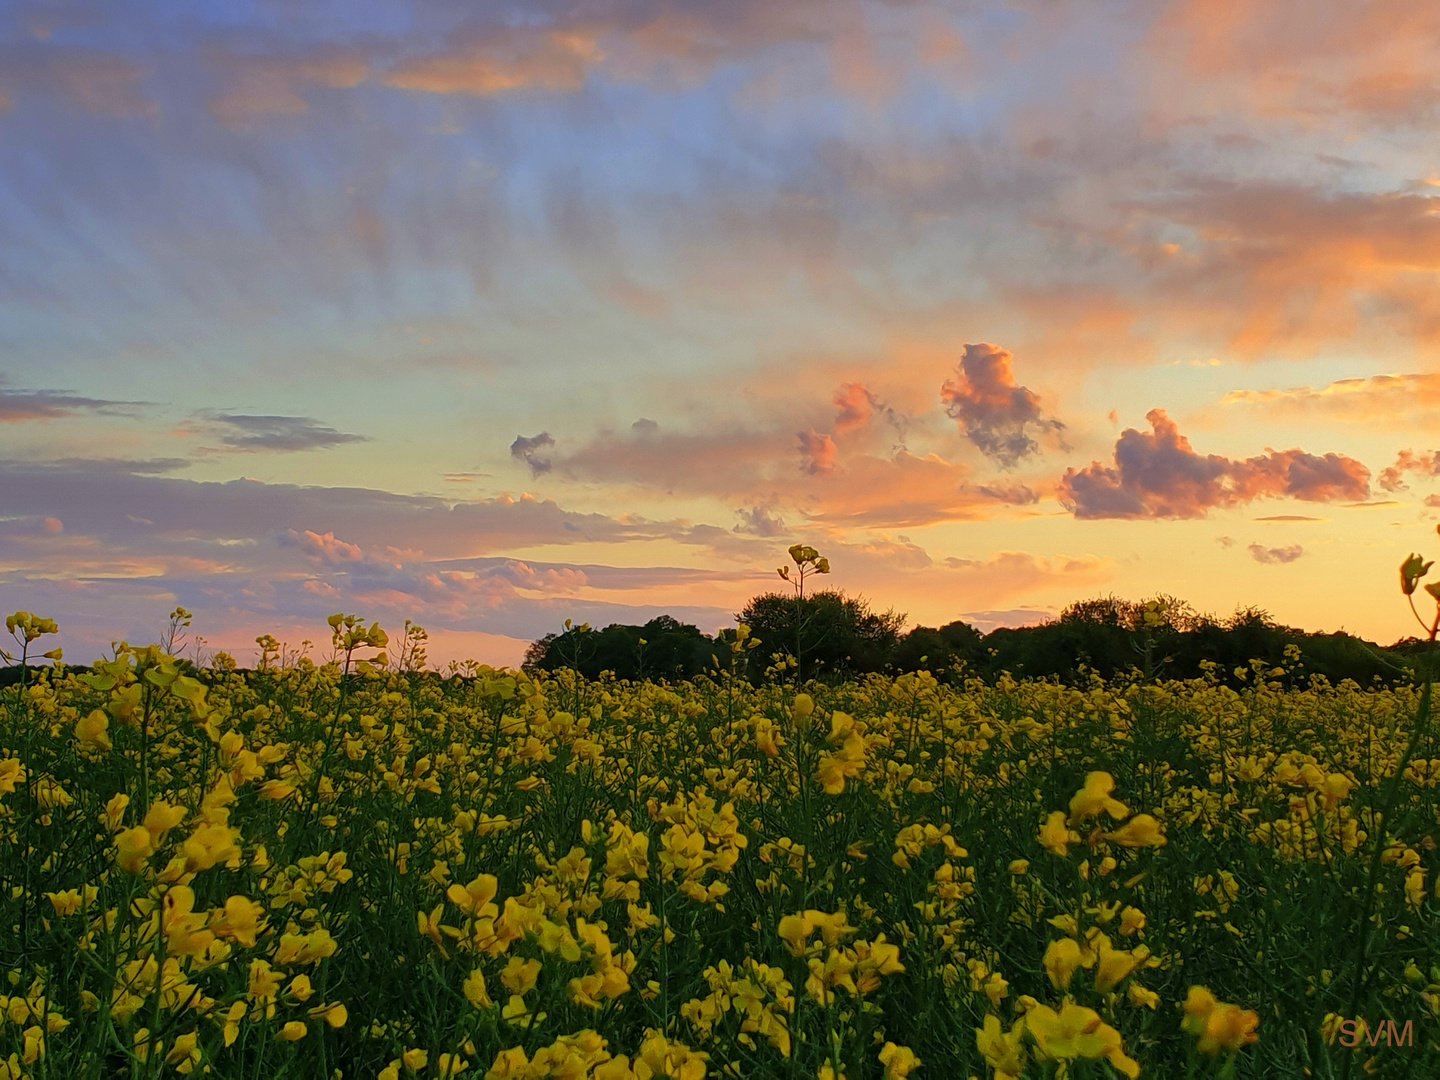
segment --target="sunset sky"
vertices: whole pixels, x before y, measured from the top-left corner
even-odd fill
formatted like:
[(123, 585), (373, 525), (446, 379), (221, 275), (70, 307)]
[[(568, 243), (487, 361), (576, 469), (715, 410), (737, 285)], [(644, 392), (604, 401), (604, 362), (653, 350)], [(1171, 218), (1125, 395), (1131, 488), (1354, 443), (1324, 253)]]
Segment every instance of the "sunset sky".
[(174, 605), (186, 605), (207, 642), (253, 664), (256, 634), (328, 643), (327, 614), (345, 610), (397, 632), (407, 616), (431, 632), (431, 658), (509, 662), (564, 620), (639, 623), (665, 612), (713, 632), (775, 578), (788, 545), (803, 540), (831, 558), (830, 584), (929, 626), (964, 618), (982, 629), (1040, 621), (1078, 598), (1172, 594), (1221, 617), (1250, 604), (1305, 630), (1347, 630), (1384, 643), (1418, 631), (1397, 589), (1397, 566), (1411, 549), (1440, 555), (1440, 5), (1426, 0), (1166, 0), (986, 3), (717, 0), (75, 3), (0, 5), (0, 605), (56, 618), (68, 661), (90, 663), (116, 639), (154, 641)]

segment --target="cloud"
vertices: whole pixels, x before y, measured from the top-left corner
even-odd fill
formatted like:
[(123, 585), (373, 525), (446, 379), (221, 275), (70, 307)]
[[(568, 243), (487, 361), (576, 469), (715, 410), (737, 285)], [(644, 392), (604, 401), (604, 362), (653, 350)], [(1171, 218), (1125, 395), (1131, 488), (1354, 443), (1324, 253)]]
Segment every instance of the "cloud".
[(375, 76), (378, 82), (391, 87), (434, 94), (488, 96), (524, 89), (573, 92), (583, 85), (588, 71), (606, 56), (593, 36), (580, 28), (512, 26), (462, 32), (442, 51), (400, 62)]
[[(129, 472), (117, 463), (38, 464), (0, 461), (0, 501), (10, 522), (0, 522), (0, 564), (15, 604), (59, 618), (67, 650), (79, 640), (101, 648), (113, 638), (151, 640), (139, 612), (156, 621), (178, 602), (197, 613), (200, 632), (218, 638), (211, 628), (256, 627), (240, 646), (260, 632), (306, 625), (305, 637), (325, 633), (323, 619), (340, 605), (394, 628), (407, 616), (431, 629), (534, 637), (556, 628), (567, 615), (600, 626), (609, 621), (640, 622), (666, 612), (710, 629), (725, 622), (758, 571), (576, 565), (510, 557), (504, 552), (549, 546), (616, 545), (662, 541), (699, 547), (713, 560), (717, 544), (748, 549), (757, 542), (724, 528), (567, 512), (551, 501), (509, 497), (456, 501), (355, 488), (303, 487), (243, 480), (215, 484)], [(52, 532), (46, 518), (65, 524)]]
[(51, 390), (24, 390), (0, 389), (0, 423), (6, 423), (67, 418), (87, 412), (109, 415), (128, 415), (136, 408), (147, 403), (132, 401), (120, 401), (92, 398)]
[(1383, 469), (1379, 475), (1378, 484), (1384, 491), (1391, 492), (1403, 489), (1407, 486), (1402, 477), (1408, 471), (1422, 478), (1440, 477), (1440, 451), (1417, 454), (1413, 450), (1405, 449), (1400, 451), (1394, 464)]
[(1039, 501), (1039, 494), (1027, 485), (1019, 483), (983, 484), (976, 487), (979, 493), (997, 502), (1013, 505), (1029, 505)]
[(260, 119), (304, 114), (310, 109), (305, 93), (312, 88), (353, 89), (365, 79), (369, 68), (369, 56), (339, 47), (325, 47), (295, 55), (239, 55), (211, 53), (211, 63), (221, 74), (223, 90), (206, 101), (207, 111), (227, 127), (242, 130)]
[(830, 434), (817, 433), (813, 428), (806, 432), (801, 432), (797, 434), (801, 463), (801, 470), (811, 476), (828, 474), (834, 471), (838, 454), (834, 439)]
[(736, 525), (733, 530), (738, 533), (746, 533), (767, 538), (781, 535), (785, 529), (785, 520), (772, 514), (769, 508), (758, 505), (748, 509), (740, 508), (735, 511), (740, 520), (740, 524)]
[(1175, 178), (1172, 194), (1133, 200), (1134, 215), (1146, 218), (1157, 243), (1164, 232), (1188, 238), (1171, 253), (1157, 256), (1151, 274), (1156, 301), (1192, 325), (1197, 318), (1222, 320), (1231, 354), (1251, 357), (1277, 352), (1312, 354), (1323, 342), (1377, 336), (1379, 330), (1428, 341), (1440, 334), (1440, 300), (1423, 284), (1440, 266), (1440, 197), (1408, 191), (1336, 191), (1324, 185), (1295, 182)]
[(522, 461), (530, 468), (532, 476), (537, 477), (551, 470), (552, 462), (549, 457), (541, 456), (543, 448), (555, 446), (555, 439), (547, 432), (543, 431), (537, 435), (529, 437), (517, 436), (510, 448), (511, 458)]
[(276, 537), (281, 545), (298, 547), (310, 558), (318, 562), (332, 566), (348, 562), (362, 561), (366, 556), (358, 545), (337, 539), (331, 530), (321, 534), (308, 529), (300, 531), (291, 529)]
[(369, 440), (366, 436), (341, 432), (309, 417), (223, 413), (205, 413), (208, 426), (217, 433), (223, 446), (233, 452), (297, 452)]
[(1283, 547), (1272, 547), (1268, 548), (1258, 543), (1251, 543), (1248, 547), (1249, 554), (1258, 562), (1264, 564), (1283, 564), (1292, 562), (1300, 558), (1304, 553), (1303, 547), (1299, 544)]
[(1260, 5), (1238, 4), (1225, 0), (1171, 0), (1151, 27), (1143, 46), (1158, 81), (1173, 91), (1167, 108), (1194, 121), (1196, 112), (1245, 113), (1269, 123), (1335, 124), (1339, 114), (1363, 129), (1420, 122), (1433, 115), (1440, 96), (1433, 74), (1440, 61), (1440, 14), (1429, 4), (1314, 3), (1309, 0), (1276, 0)]
[(1162, 408), (1147, 413), (1153, 432), (1126, 429), (1115, 444), (1113, 468), (1096, 461), (1082, 470), (1068, 469), (1060, 481), (1060, 501), (1078, 518), (1202, 518), (1211, 508), (1237, 506), (1261, 497), (1289, 497), (1312, 502), (1368, 497), (1370, 471), (1357, 460), (1333, 452), (1319, 457), (1294, 449), (1243, 459), (1197, 454)]
[(1039, 432), (1062, 429), (1064, 425), (1056, 420), (1043, 418), (1038, 397), (1027, 388), (1015, 384), (1012, 368), (1012, 353), (988, 342), (966, 346), (955, 380), (946, 380), (940, 391), (946, 414), (960, 423), (966, 437), (985, 454), (1008, 468), (1040, 448), (1026, 432), (1028, 426)]
[(844, 383), (832, 398), (838, 410), (835, 422), (836, 433), (840, 434), (863, 427), (868, 424), (877, 409), (882, 407), (873, 393), (860, 383)]
[(1240, 389), (1227, 392), (1221, 399), (1221, 405), (1261, 408), (1274, 412), (1297, 415), (1319, 415), (1368, 425), (1400, 415), (1419, 422), (1440, 420), (1440, 374), (1412, 373), (1381, 375), (1337, 380), (1318, 388), (1308, 386), (1261, 390)]
[(118, 119), (149, 117), (159, 114), (159, 105), (145, 94), (142, 85), (149, 76), (149, 69), (115, 53), (88, 48), (32, 43), (0, 46), (0, 98), (10, 99), (31, 94), (60, 98), (76, 109), (96, 115)]
[(1427, 495), (1424, 501), (1424, 505), (1431, 508), (1440, 508), (1440, 494)]

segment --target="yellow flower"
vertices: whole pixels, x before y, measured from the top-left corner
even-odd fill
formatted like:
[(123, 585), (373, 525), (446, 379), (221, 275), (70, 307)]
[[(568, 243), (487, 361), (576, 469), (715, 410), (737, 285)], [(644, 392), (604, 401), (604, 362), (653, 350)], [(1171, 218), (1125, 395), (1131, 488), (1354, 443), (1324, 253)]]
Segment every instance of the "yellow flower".
[(1140, 1007), (1147, 1007), (1154, 1010), (1159, 1002), (1159, 995), (1137, 983), (1132, 982), (1127, 991), (1127, 996), (1131, 1004)]
[(278, 1038), (286, 1041), (293, 1042), (305, 1037), (307, 1033), (306, 1025), (299, 1021), (288, 1021), (277, 1034)]
[(1096, 1059), (1104, 1057), (1117, 1069), (1133, 1080), (1139, 1075), (1140, 1069), (1137, 1062), (1125, 1055), (1121, 1035), (1117, 1030), (1105, 1024), (1100, 1016), (1092, 1010), (1066, 1001), (1058, 1012), (1045, 1005), (1037, 1005), (1024, 1015), (1026, 1026), (1035, 1038), (1037, 1050), (1044, 1058), (1063, 1061), (1079, 1058)]
[(413, 1048), (403, 1052), (401, 1062), (406, 1069), (412, 1071), (418, 1071), (424, 1068), (428, 1062), (428, 1053), (422, 1048)]
[(200, 824), (180, 846), (180, 853), (184, 856), (186, 873), (192, 873), (208, 869), (218, 864), (224, 864), (232, 868), (238, 868), (240, 860), (240, 851), (236, 843), (237, 833), (230, 826), (216, 823)]
[(522, 960), (521, 958), (512, 956), (500, 976), (502, 984), (514, 995), (522, 996), (530, 991), (536, 984), (541, 968), (541, 961), (534, 959)]
[(1129, 820), (1118, 830), (1103, 834), (1106, 840), (1131, 848), (1150, 846), (1157, 847), (1165, 845), (1167, 841), (1158, 822), (1149, 814), (1139, 814)]
[(885, 1080), (902, 1080), (921, 1065), (921, 1061), (910, 1048), (886, 1041), (878, 1056), (880, 1063), (885, 1067), (884, 1076)]
[(257, 935), (265, 929), (264, 907), (241, 895), (233, 895), (226, 900), (223, 909), (211, 915), (211, 927), (218, 936), (234, 941), (247, 948), (255, 947)]
[(458, 884), (450, 885), (446, 892), (447, 898), (471, 918), (495, 918), (498, 914), (498, 910), (492, 902), (497, 892), (498, 882), (495, 876), (488, 874), (480, 874), (463, 887)]
[(302, 973), (294, 977), (287, 988), (287, 992), (298, 1001), (305, 1002), (313, 995), (313, 990), (309, 976)]
[(472, 1006), (476, 1008), (492, 1008), (494, 1004), (488, 994), (484, 974), (476, 967), (467, 977), (462, 986), (463, 993)]
[(996, 1072), (996, 1077), (1017, 1078), (1025, 1067), (1025, 1056), (1022, 1044), (1023, 1020), (1016, 1022), (1009, 1033), (1003, 1032), (1000, 1020), (995, 1015), (986, 1015), (983, 1028), (976, 1028), (977, 1046), (981, 1054)]
[(443, 905), (436, 905), (430, 913), (417, 912), (417, 925), (419, 932), (430, 939), (443, 959), (448, 959), (449, 955), (441, 935), (442, 925), (440, 921), (443, 911)]
[(1123, 936), (1128, 936), (1144, 928), (1146, 920), (1144, 913), (1133, 906), (1126, 906), (1121, 912), (1119, 933)]
[(1022, 859), (1016, 859), (1011, 862), (1008, 867), (1008, 872), (1013, 875), (1018, 876), (1023, 876), (1028, 872), (1029, 864), (1028, 860)]
[(1045, 970), (1053, 986), (1058, 990), (1063, 991), (1067, 989), (1077, 966), (1087, 966), (1079, 943), (1072, 938), (1066, 937), (1051, 942), (1047, 949), (1042, 962)]
[(1103, 810), (1116, 820), (1123, 819), (1129, 812), (1128, 807), (1111, 797), (1115, 781), (1109, 773), (1101, 771), (1088, 773), (1083, 788), (1072, 797), (1069, 804), (1069, 825), (1077, 825), (1089, 818), (1097, 815)]
[(272, 999), (278, 992), (283, 979), (282, 975), (273, 971), (269, 962), (258, 958), (251, 961), (248, 970), (247, 996), (253, 1001), (262, 1001)]
[(0, 795), (13, 793), (17, 784), (26, 781), (26, 771), (18, 758), (8, 758), (0, 759)]
[(190, 1032), (178, 1036), (165, 1056), (165, 1062), (182, 1074), (188, 1074), (201, 1060), (201, 1053), (198, 1047), (198, 1033)]
[(1067, 829), (1065, 814), (1061, 810), (1050, 813), (1038, 836), (1038, 840), (1043, 847), (1062, 858), (1067, 854), (1069, 843), (1079, 843), (1080, 838), (1077, 832)]
[(858, 776), (864, 771), (866, 747), (864, 739), (858, 732), (851, 730), (839, 750), (822, 754), (818, 762), (815, 777), (827, 794), (833, 795), (843, 793), (845, 778)]
[(1097, 965), (1094, 981), (1094, 989), (1101, 994), (1107, 993), (1132, 973), (1149, 955), (1148, 951), (1143, 945), (1134, 952), (1114, 949), (1106, 935), (1100, 933), (1096, 940)]
[(1191, 986), (1183, 1007), (1186, 1014), (1181, 1026), (1197, 1038), (1197, 1049), (1203, 1054), (1214, 1055), (1221, 1050), (1234, 1051), (1245, 1045), (1257, 1041), (1258, 1016), (1255, 1012), (1241, 1009), (1236, 1005), (1219, 1002), (1209, 990), (1202, 986)]
[(792, 955), (801, 956), (806, 950), (806, 940), (814, 930), (814, 925), (803, 915), (792, 914), (781, 917), (777, 926), (777, 935), (785, 941)]
[(76, 722), (75, 731), (77, 740), (82, 747), (98, 749), (108, 751), (113, 747), (107, 732), (109, 717), (103, 710), (95, 709)]

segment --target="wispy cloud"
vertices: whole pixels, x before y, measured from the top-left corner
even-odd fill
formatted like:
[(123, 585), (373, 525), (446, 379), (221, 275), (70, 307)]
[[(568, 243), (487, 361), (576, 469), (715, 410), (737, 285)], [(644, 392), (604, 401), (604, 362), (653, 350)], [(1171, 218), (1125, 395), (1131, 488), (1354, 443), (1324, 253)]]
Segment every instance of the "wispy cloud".
[(48, 420), (68, 418), (84, 414), (129, 415), (147, 403), (135, 401), (121, 401), (93, 398), (60, 391), (15, 389), (0, 387), (0, 423), (14, 423), (37, 420)]
[(341, 432), (310, 417), (229, 413), (207, 413), (204, 422), (206, 428), (218, 435), (222, 448), (232, 452), (297, 452), (367, 441), (364, 435)]

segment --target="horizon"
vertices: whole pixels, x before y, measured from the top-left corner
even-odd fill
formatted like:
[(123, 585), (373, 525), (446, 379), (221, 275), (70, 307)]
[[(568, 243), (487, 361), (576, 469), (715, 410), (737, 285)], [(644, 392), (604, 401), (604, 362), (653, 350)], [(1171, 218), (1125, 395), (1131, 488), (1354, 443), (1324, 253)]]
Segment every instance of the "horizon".
[(335, 610), (378, 621), (395, 639), (407, 617), (430, 633), (430, 658), (518, 666), (526, 645), (565, 622), (641, 624), (663, 613), (712, 633), (773, 582), (790, 543), (811, 544), (833, 561), (830, 584), (924, 624), (1033, 625), (1081, 598), (1174, 596), (1219, 617), (1253, 604), (1282, 624), (1389, 644), (1416, 633), (1395, 570), (1440, 522), (1440, 333), (1440, 176), (1425, 149), (1440, 102), (1440, 6), (1202, 0), (1086, 5), (803, 0), (787, 5), (650, 0), (467, 4), (446, 0), (301, 9), (278, 0), (188, 7), (17, 3), (0, 18), (0, 578), (6, 605), (56, 619), (68, 662), (89, 663), (117, 640), (154, 641), (177, 604), (194, 612), (193, 630), (244, 665), (258, 635), (324, 644)]

